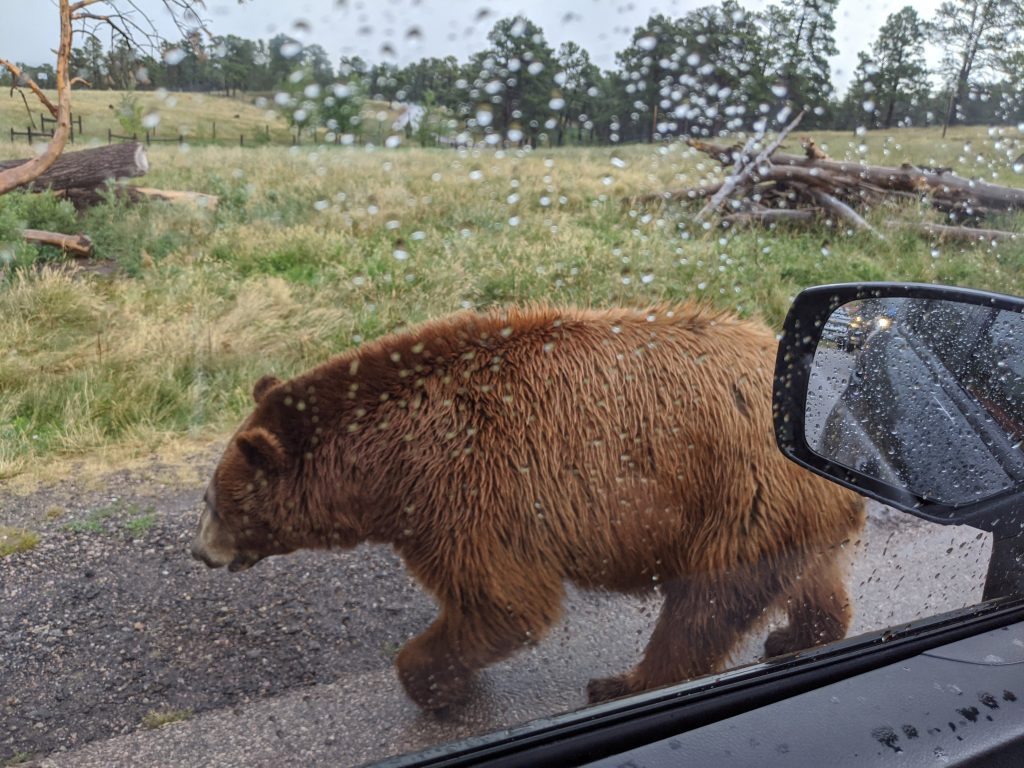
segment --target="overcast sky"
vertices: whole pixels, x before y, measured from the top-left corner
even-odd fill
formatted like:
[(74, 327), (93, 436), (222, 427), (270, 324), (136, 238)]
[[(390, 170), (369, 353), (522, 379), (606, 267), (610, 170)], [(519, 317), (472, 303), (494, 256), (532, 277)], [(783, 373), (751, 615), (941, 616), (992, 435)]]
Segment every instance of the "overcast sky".
[[(233, 34), (254, 39), (286, 33), (305, 43), (317, 43), (327, 50), (336, 64), (340, 54), (358, 54), (371, 63), (387, 59), (402, 64), (426, 56), (456, 55), (461, 62), (472, 52), (484, 48), (486, 35), (498, 18), (521, 13), (540, 25), (553, 48), (570, 39), (585, 47), (601, 68), (614, 67), (614, 53), (624, 47), (633, 29), (655, 12), (677, 17), (712, 0), (512, 0), (506, 3), (480, 0), (248, 0), (241, 6), (234, 0), (208, 0), (206, 16), (213, 34)], [(868, 48), (888, 14), (910, 4), (927, 20), (941, 0), (839, 0), (836, 35), (839, 55), (832, 60), (834, 83), (843, 91), (857, 62), (857, 52)], [(0, 0), (0, 57), (36, 64), (53, 58), (48, 50), (56, 46), (55, 0)], [(136, 0), (133, 4), (150, 14), (165, 35), (178, 37), (160, 0)], [(768, 0), (739, 0), (747, 9), (758, 10), (769, 4)], [(114, 2), (123, 9), (132, 3)], [(395, 55), (386, 52), (389, 44)]]

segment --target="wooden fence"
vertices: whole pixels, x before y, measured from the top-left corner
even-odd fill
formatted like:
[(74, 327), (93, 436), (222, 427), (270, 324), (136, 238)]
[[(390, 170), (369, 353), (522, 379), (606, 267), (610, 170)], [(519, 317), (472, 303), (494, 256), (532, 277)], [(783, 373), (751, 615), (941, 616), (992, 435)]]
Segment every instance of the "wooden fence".
[[(23, 131), (17, 131), (12, 127), (10, 131), (11, 142), (15, 143), (16, 137), (24, 137), (31, 146), (36, 139), (48, 141), (52, 139), (57, 125), (57, 120), (40, 113), (40, 130), (35, 130), (34, 126), (30, 125)], [(75, 129), (77, 123), (78, 133), (82, 134), (82, 120), (80, 115), (76, 117), (72, 113), (71, 118), (70, 143), (74, 143), (76, 134)], [(47, 128), (48, 123), (51, 127)]]

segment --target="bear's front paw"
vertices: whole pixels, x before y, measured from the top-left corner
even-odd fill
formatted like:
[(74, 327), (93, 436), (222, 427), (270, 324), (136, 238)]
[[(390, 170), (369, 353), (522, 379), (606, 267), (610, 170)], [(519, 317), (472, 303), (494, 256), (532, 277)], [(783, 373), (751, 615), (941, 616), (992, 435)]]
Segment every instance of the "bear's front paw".
[(594, 704), (629, 695), (635, 692), (630, 682), (628, 674), (604, 678), (596, 678), (589, 681), (587, 688), (588, 699), (589, 703)]
[(409, 697), (422, 708), (429, 711), (438, 712), (463, 701), (467, 695), (473, 680), (473, 674), (458, 662), (441, 663), (428, 659), (418, 658), (414, 650), (407, 653), (404, 648), (396, 661), (399, 679)]
[(808, 645), (801, 633), (794, 631), (792, 627), (787, 626), (773, 631), (767, 636), (764, 647), (766, 659), (789, 654), (806, 649)]

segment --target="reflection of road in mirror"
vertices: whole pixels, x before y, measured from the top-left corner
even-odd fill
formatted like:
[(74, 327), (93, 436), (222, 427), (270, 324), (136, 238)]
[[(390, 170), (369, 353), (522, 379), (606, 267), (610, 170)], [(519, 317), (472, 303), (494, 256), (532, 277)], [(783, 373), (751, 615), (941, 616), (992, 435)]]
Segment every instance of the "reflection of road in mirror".
[(808, 391), (805, 412), (805, 434), (809, 447), (819, 454), (823, 454), (822, 445), (824, 428), (830, 414), (846, 389), (854, 372), (855, 352), (841, 350), (825, 346), (819, 346), (815, 354)]
[(943, 504), (961, 504), (994, 496), (1024, 481), (1024, 459), (1020, 454), (1021, 435), (1018, 392), (1024, 379), (1013, 368), (1024, 331), (1019, 315), (952, 301), (901, 298), (848, 304), (835, 311), (825, 324), (811, 368), (805, 412), (805, 435), (810, 449), (830, 461)]

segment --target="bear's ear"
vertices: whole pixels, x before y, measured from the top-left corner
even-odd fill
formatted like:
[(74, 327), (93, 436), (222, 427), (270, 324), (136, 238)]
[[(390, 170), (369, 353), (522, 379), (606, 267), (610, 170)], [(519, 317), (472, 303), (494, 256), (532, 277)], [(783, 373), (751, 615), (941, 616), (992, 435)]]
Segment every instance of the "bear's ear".
[(238, 447), (250, 465), (258, 469), (275, 469), (284, 467), (286, 459), (285, 451), (279, 439), (269, 431), (261, 427), (255, 427), (237, 435), (236, 442)]
[(253, 395), (254, 402), (258, 404), (269, 390), (281, 383), (280, 379), (271, 375), (265, 375), (254, 384)]

